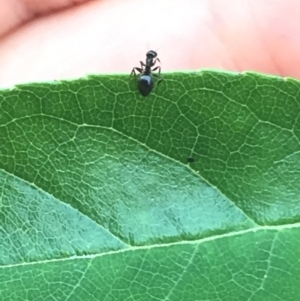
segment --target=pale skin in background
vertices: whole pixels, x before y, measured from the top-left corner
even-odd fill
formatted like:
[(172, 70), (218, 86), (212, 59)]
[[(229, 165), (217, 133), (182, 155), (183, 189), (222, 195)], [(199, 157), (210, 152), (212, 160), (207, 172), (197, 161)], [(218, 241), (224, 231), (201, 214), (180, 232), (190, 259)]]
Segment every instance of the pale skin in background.
[(236, 71), (251, 70), (284, 76), (300, 78), (300, 0), (153, 0), (149, 1), (139, 0), (99, 0), (95, 1), (73, 0), (0, 0), (0, 87), (7, 87), (18, 83), (80, 77), (92, 73), (125, 72), (130, 73), (133, 67), (139, 66), (139, 60), (145, 60), (145, 54), (149, 49), (158, 50), (158, 55), (162, 62), (162, 72), (174, 70), (195, 70), (201, 68), (212, 68)]

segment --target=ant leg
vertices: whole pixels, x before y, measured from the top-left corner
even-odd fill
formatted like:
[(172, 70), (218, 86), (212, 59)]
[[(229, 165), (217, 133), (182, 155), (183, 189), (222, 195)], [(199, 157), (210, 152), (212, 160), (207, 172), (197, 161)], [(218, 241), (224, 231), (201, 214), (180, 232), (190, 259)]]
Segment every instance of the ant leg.
[(152, 75), (158, 78), (157, 86), (162, 80), (163, 80), (161, 76), (160, 75), (161, 71), (161, 67), (159, 66), (157, 66), (157, 67), (152, 70), (152, 71), (156, 71), (158, 68), (158, 71), (159, 69), (158, 74), (153, 73), (155, 74)]
[(154, 66), (158, 60), (159, 63), (161, 63), (159, 59), (160, 58), (156, 58), (152, 63), (153, 64), (150, 66)]
[(157, 75), (157, 74), (153, 75), (156, 76), (158, 79), (157, 85), (158, 85), (162, 82), (163, 78)]
[(140, 73), (142, 73), (143, 69), (142, 71), (142, 68), (135, 67), (132, 69), (131, 76), (134, 75), (136, 76), (137, 75), (136, 72), (137, 71)]
[(142, 67), (146, 67), (145, 63), (141, 61), (140, 62), (142, 69), (144, 68)]
[(155, 67), (152, 71), (152, 72), (157, 70), (158, 68), (158, 74), (156, 75), (160, 76), (161, 71), (161, 67), (159, 66)]

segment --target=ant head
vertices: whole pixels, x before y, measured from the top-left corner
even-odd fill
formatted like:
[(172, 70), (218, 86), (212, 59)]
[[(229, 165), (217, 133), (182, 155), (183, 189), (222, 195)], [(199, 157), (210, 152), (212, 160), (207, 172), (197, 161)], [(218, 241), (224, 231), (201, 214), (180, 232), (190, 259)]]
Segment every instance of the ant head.
[(147, 52), (146, 55), (147, 58), (154, 58), (158, 55), (157, 54), (155, 51), (151, 50)]

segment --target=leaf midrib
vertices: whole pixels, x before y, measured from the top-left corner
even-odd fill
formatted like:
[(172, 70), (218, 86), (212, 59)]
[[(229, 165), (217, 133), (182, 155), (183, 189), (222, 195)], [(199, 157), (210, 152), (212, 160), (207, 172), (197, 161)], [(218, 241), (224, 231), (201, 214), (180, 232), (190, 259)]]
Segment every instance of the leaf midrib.
[(196, 244), (201, 245), (201, 244), (226, 238), (232, 237), (241, 236), (245, 234), (258, 232), (261, 231), (281, 231), (294, 228), (300, 228), (300, 223), (296, 223), (294, 224), (290, 224), (271, 226), (259, 226), (251, 228), (245, 230), (235, 231), (228, 233), (221, 234), (203, 238), (191, 241), (184, 241), (168, 243), (156, 244), (144, 246), (132, 247), (127, 248), (114, 251), (110, 251), (102, 253), (97, 253), (86, 255), (77, 256), (73, 256), (66, 258), (60, 258), (44, 260), (40, 261), (26, 262), (1, 266), (0, 265), (0, 269), (11, 268), (20, 266), (24, 266), (38, 264), (42, 264), (56, 262), (68, 261), (73, 260), (88, 259), (92, 260), (99, 257), (114, 255), (121, 253), (128, 252), (132, 252), (140, 250), (150, 250), (156, 248), (164, 248), (179, 245), (189, 245)]

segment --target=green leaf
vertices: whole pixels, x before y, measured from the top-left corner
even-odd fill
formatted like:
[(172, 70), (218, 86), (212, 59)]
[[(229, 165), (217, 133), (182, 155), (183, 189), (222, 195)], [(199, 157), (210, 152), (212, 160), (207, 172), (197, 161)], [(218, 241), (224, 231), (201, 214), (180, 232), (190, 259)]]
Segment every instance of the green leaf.
[(140, 96), (135, 81), (124, 75), (94, 76), (79, 80), (17, 86), (13, 89), (0, 91), (0, 301), (29, 300), (63, 301), (68, 300), (118, 300), (135, 301), (139, 300), (258, 301), (292, 301), (300, 299), (300, 184), (300, 105), (298, 81), (249, 73), (240, 74), (204, 71), (201, 72), (165, 74), (163, 82), (147, 97)]

